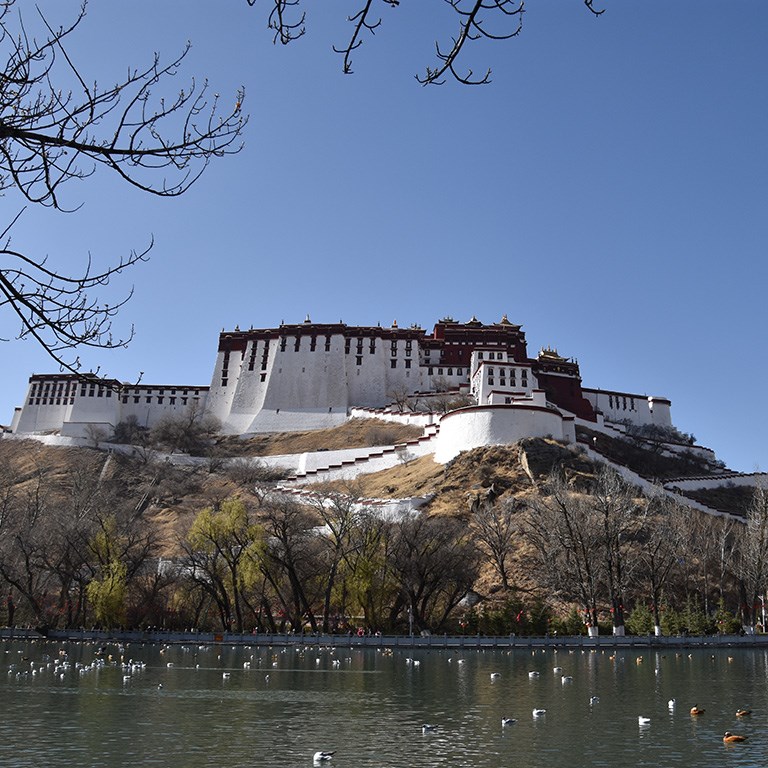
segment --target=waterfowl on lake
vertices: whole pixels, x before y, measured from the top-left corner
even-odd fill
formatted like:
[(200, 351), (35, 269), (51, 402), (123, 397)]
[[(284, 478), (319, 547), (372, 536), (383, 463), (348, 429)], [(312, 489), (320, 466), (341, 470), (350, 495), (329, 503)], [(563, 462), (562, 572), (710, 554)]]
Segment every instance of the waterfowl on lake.
[(670, 712), (674, 712), (674, 711), (676, 707), (676, 700), (675, 698), (671, 698), (668, 702), (668, 708)]
[(433, 732), (437, 730), (438, 726), (434, 724), (428, 724), (426, 723), (422, 725), (422, 732), (424, 733)]
[(590, 706), (593, 706), (599, 703), (600, 700), (598, 696), (591, 696), (590, 699)]
[(747, 737), (742, 735), (734, 734), (729, 731), (726, 731), (723, 737), (723, 741), (726, 743), (733, 743), (746, 741)]
[(529, 678), (533, 679), (534, 678), (538, 678), (540, 675), (541, 674), (537, 671), (529, 671), (528, 676), (529, 674)]
[(335, 752), (333, 751), (318, 751), (314, 753), (313, 759), (314, 763), (320, 763), (331, 760)]
[(511, 725), (517, 722), (517, 720), (513, 718), (502, 717), (501, 721), (502, 727), (510, 726)]
[(532, 711), (532, 716), (535, 718), (541, 717), (545, 715), (546, 713), (546, 709), (540, 708), (534, 708)]
[(752, 714), (752, 710), (746, 709), (740, 709), (736, 711), (736, 717), (743, 717), (748, 716)]
[(690, 711), (690, 715), (695, 716), (703, 715), (705, 711), (705, 709), (698, 708), (698, 706), (693, 706)]
[(650, 724), (651, 720), (651, 718), (650, 717), (642, 716), (638, 716), (638, 721), (639, 725), (645, 725)]
[(494, 672), (490, 674), (490, 676), (491, 680), (495, 680), (501, 678), (501, 674), (497, 672)]
[(561, 678), (561, 683), (563, 684), (567, 684), (573, 682), (573, 677), (571, 676), (563, 675)]

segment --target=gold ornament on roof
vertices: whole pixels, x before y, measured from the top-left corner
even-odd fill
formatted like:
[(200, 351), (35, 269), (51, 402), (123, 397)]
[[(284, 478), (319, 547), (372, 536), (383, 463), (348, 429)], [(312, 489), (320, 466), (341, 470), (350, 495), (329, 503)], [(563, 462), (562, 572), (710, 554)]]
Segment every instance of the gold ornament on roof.
[(548, 346), (540, 349), (539, 355), (540, 358), (547, 358), (547, 359), (564, 361), (566, 359), (559, 355), (557, 349)]

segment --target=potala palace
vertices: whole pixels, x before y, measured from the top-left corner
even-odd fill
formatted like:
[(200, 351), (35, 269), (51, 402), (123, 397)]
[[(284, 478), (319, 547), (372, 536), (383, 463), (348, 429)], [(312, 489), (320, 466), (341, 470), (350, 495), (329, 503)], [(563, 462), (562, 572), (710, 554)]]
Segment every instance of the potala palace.
[[(498, 323), (484, 324), (475, 318), (463, 323), (446, 317), (435, 324), (430, 333), (420, 327), (368, 327), (314, 323), (308, 318), (302, 323), (221, 333), (210, 385), (123, 383), (90, 375), (32, 374), (24, 405), (15, 409), (10, 431), (18, 436), (49, 435), (82, 439), (99, 427), (107, 434), (128, 417), (149, 428), (167, 416), (181, 415), (190, 409), (217, 417), (223, 434), (236, 435), (318, 429), (337, 426), (354, 416), (373, 415), (430, 427), (430, 450), (438, 461), (446, 461), (465, 449), (485, 445), (513, 443), (524, 437), (551, 437), (566, 442), (574, 442), (576, 422), (599, 428), (612, 424), (671, 426), (670, 402), (667, 398), (583, 387), (577, 361), (543, 348), (536, 357), (529, 357), (524, 332), (504, 316)], [(454, 398), (450, 410), (444, 406), (448, 397)]]

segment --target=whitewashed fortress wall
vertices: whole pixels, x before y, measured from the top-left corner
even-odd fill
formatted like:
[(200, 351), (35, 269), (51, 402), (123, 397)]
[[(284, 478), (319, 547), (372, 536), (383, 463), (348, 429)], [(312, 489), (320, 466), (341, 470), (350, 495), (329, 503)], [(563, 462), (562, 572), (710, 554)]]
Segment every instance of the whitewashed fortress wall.
[(132, 384), (72, 374), (32, 375), (24, 405), (15, 412), (11, 431), (20, 434), (50, 433), (87, 438), (96, 426), (108, 432), (130, 417), (149, 429), (166, 416), (188, 414), (190, 409), (218, 417), (224, 434), (307, 430), (336, 426), (347, 420), (355, 408), (383, 408), (408, 396), (426, 402), (442, 395), (471, 395), (474, 405), (442, 418), (441, 455), (446, 456), (463, 444), (513, 441), (527, 435), (548, 435), (567, 441), (573, 439), (573, 419), (596, 424), (627, 421), (636, 424), (671, 425), (670, 400), (623, 392), (582, 388), (578, 363), (546, 348), (535, 359), (528, 356), (524, 331), (505, 317), (498, 323), (486, 325), (474, 318), (464, 324), (445, 317), (428, 333), (420, 327), (361, 327), (311, 322), (221, 333), (210, 386)]

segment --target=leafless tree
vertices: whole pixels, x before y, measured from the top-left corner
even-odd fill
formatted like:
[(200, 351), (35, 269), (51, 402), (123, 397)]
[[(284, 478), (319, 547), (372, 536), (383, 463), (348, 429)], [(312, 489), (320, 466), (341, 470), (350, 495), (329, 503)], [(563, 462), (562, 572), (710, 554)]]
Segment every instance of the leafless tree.
[(737, 533), (736, 557), (734, 559), (733, 570), (739, 584), (742, 620), (746, 633), (754, 633), (761, 598), (768, 587), (768, 489), (759, 485), (755, 490), (746, 515), (746, 523)]
[(533, 547), (533, 561), (542, 583), (554, 596), (570, 602), (577, 602), (583, 611), (590, 633), (596, 633), (598, 625), (598, 607), (601, 596), (601, 554), (598, 542), (602, 536), (601, 526), (592, 506), (583, 496), (570, 488), (561, 471), (554, 471), (541, 488), (539, 494), (531, 500), (524, 528), (526, 539)]
[[(246, 120), (241, 110), (244, 95), (241, 88), (223, 108), (206, 83), (193, 80), (175, 94), (166, 92), (190, 49), (165, 62), (157, 54), (145, 67), (131, 68), (120, 82), (104, 88), (79, 68), (75, 60), (73, 39), (85, 16), (85, 2), (69, 24), (54, 27), (38, 6), (26, 18), (14, 0), (0, 2), (0, 194), (14, 188), (30, 203), (69, 211), (60, 194), (67, 182), (86, 179), (101, 165), (144, 192), (164, 197), (178, 196), (199, 178), (211, 159), (239, 151), (239, 137)], [(112, 320), (131, 294), (110, 304), (93, 293), (148, 255), (149, 248), (132, 252), (105, 268), (94, 267), (89, 257), (80, 273), (71, 274), (47, 260), (47, 255), (26, 253), (11, 243), (11, 229), (21, 213), (17, 213), (0, 232), (0, 307), (7, 308), (20, 324), (17, 338), (34, 337), (62, 368), (77, 372), (80, 363), (73, 350), (83, 347), (108, 348), (127, 344), (133, 330), (118, 338), (112, 334)]]
[(169, 415), (161, 419), (152, 429), (150, 433), (150, 440), (153, 444), (164, 446), (172, 452), (179, 451), (190, 453), (199, 453), (210, 443), (218, 432), (220, 424), (217, 418), (205, 412), (198, 400), (194, 400), (185, 410), (176, 415)]
[(402, 385), (395, 385), (386, 393), (388, 398), (394, 403), (400, 413), (404, 412), (408, 406), (410, 397), (408, 386)]
[(635, 556), (639, 508), (632, 488), (614, 471), (604, 467), (598, 472), (595, 484), (587, 502), (591, 505), (601, 530), (601, 535), (595, 544), (601, 552), (604, 582), (610, 604), (614, 635), (624, 635), (624, 598), (637, 562)]
[(490, 558), (505, 590), (509, 588), (509, 578), (507, 562), (520, 535), (520, 526), (521, 514), (525, 508), (522, 503), (514, 499), (508, 499), (503, 501), (499, 501), (481, 504), (474, 514), (472, 520), (478, 545)]
[(683, 556), (685, 549), (685, 532), (689, 525), (691, 517), (691, 510), (680, 506), (660, 489), (648, 498), (642, 508), (638, 534), (638, 558), (640, 566), (639, 576), (647, 584), (656, 635), (661, 635), (661, 605), (665, 591)]
[[(490, 82), (491, 69), (480, 75), (475, 75), (471, 69), (459, 70), (457, 62), (467, 45), (478, 40), (505, 41), (518, 36), (522, 31), (526, 0), (444, 0), (460, 21), (458, 31), (448, 46), (435, 42), (437, 64), (427, 67), (424, 75), (417, 75), (416, 79), (423, 85), (443, 84), (448, 76), (461, 83), (469, 85), (486, 84)], [(352, 55), (363, 43), (366, 34), (374, 35), (383, 23), (378, 11), (382, 4), (394, 9), (400, 5), (400, 0), (381, 0), (381, 4), (373, 0), (358, 0), (355, 10), (346, 19), (352, 26), (352, 32), (345, 44), (332, 48), (343, 57), (342, 71), (346, 74), (352, 74)], [(301, 6), (301, 0), (271, 0), (268, 21), (268, 28), (274, 32), (273, 41), (286, 45), (306, 34), (306, 15)], [(599, 17), (604, 11), (594, 7), (594, 0), (583, 0), (584, 4), (594, 16)], [(258, 0), (246, 0), (250, 6), (256, 5)]]
[(267, 545), (259, 565), (264, 577), (273, 591), (286, 619), (295, 629), (303, 626), (304, 621), (308, 621), (313, 631), (318, 631), (314, 608), (321, 591), (319, 586), (322, 566), (318, 551), (320, 541), (314, 531), (317, 519), (308, 509), (285, 497), (269, 494), (262, 499), (262, 522), (267, 538)]
[(324, 591), (322, 618), (322, 630), (328, 633), (330, 626), (332, 599), (340, 569), (346, 556), (356, 544), (354, 533), (363, 514), (360, 488), (349, 485), (343, 492), (335, 491), (325, 492), (321, 489), (311, 506), (325, 526), (321, 540), (324, 544), (321, 554), (327, 575)]
[(464, 523), (457, 519), (414, 514), (394, 526), (396, 539), (393, 551), (392, 568), (400, 588), (399, 596), (392, 608), (392, 621), (403, 610), (409, 611), (417, 630), (440, 631), (453, 610), (472, 587), (477, 577), (479, 564), (478, 555)]

